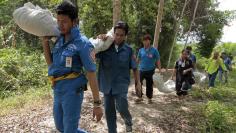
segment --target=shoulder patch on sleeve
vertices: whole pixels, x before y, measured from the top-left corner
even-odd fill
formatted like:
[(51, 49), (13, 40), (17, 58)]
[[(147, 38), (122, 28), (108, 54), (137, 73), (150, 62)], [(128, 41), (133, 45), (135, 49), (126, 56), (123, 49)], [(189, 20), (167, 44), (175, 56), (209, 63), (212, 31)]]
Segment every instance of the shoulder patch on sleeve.
[(95, 63), (96, 61), (96, 57), (95, 54), (96, 56), (94, 48), (90, 48), (90, 56), (91, 60)]

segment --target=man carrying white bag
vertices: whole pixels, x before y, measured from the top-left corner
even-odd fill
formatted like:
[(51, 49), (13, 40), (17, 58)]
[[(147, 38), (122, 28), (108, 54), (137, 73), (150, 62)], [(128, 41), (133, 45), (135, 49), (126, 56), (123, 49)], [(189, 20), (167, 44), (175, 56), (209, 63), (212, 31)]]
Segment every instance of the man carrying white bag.
[[(52, 36), (56, 37), (60, 35), (60, 31), (59, 31), (56, 18), (54, 18), (52, 14), (49, 10), (45, 9), (42, 9), (41, 7), (33, 5), (31, 2), (27, 2), (29, 3), (25, 3), (24, 6), (19, 8), (14, 11), (13, 16), (14, 20), (19, 27), (26, 32), (40, 37), (47, 36)], [(112, 28), (106, 35), (108, 40), (104, 41), (100, 39), (96, 39), (90, 38), (89, 40), (93, 45), (95, 49), (95, 53), (97, 53), (103, 51), (104, 51), (110, 47), (114, 40), (113, 36), (114, 34), (114, 29)]]

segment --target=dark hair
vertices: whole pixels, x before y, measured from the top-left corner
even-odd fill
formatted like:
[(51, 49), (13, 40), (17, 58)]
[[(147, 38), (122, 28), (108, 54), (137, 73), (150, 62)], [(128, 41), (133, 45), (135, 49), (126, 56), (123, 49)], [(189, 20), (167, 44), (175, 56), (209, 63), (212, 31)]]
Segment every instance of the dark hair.
[(222, 52), (221, 55), (227, 55), (226, 52)]
[(143, 40), (151, 40), (151, 35), (149, 34), (147, 34), (143, 36)]
[(127, 35), (129, 31), (129, 27), (127, 23), (122, 21), (118, 21), (114, 28), (114, 33), (116, 30), (117, 29), (123, 29), (125, 31), (125, 35)]
[(192, 51), (192, 47), (191, 46), (187, 46), (186, 49), (187, 50)]
[(60, 15), (66, 15), (72, 20), (74, 20), (78, 18), (78, 8), (71, 2), (67, 0), (64, 1), (57, 6), (56, 9), (55, 8), (57, 14)]
[(183, 54), (185, 51), (188, 55), (189, 54), (189, 50), (185, 49), (183, 49), (181, 53)]

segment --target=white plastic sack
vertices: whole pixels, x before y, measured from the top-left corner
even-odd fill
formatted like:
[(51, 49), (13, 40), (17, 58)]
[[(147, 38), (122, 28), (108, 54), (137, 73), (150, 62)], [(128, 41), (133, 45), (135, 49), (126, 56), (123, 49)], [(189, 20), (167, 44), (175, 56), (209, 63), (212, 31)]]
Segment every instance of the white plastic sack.
[(28, 2), (29, 3), (25, 3), (24, 6), (17, 9), (13, 12), (13, 18), (16, 24), (23, 30), (31, 34), (38, 36), (59, 36), (60, 34), (60, 32), (58, 28), (56, 19), (54, 18), (49, 10), (40, 8), (39, 6), (34, 6), (32, 3)]
[(192, 73), (194, 74), (195, 80), (197, 85), (201, 88), (207, 88), (208, 87), (207, 82), (208, 84), (208, 80), (207, 75), (203, 74), (205, 73), (197, 72)]
[(170, 93), (175, 91), (175, 82), (173, 80), (169, 80), (166, 82), (164, 82), (163, 77), (163, 76), (158, 73), (155, 73), (153, 76), (154, 86), (157, 87), (160, 92), (166, 93)]
[(100, 39), (97, 38), (97, 39), (90, 38), (89, 40), (93, 45), (95, 49), (95, 53), (99, 53), (99, 52), (107, 50), (111, 45), (113, 43), (114, 39), (114, 30), (113, 28), (105, 35), (108, 37), (106, 41), (104, 41)]
[(171, 80), (166, 81), (164, 84), (164, 88), (166, 89), (164, 89), (166, 93), (170, 93), (175, 91), (176, 90), (175, 85), (175, 81)]
[(163, 76), (158, 73), (155, 73), (153, 76), (154, 87), (157, 87), (159, 89), (157, 90), (162, 90), (164, 86)]
[(205, 74), (198, 72), (193, 72), (195, 79), (196, 83), (198, 84), (203, 83), (207, 81), (207, 76)]

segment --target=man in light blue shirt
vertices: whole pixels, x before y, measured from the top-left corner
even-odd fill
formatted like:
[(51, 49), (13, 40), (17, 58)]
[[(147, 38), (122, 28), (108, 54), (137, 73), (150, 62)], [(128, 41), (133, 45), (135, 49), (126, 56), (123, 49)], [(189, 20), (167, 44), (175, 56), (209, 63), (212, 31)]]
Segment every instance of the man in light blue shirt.
[[(139, 50), (138, 54), (138, 58), (140, 75), (140, 79), (141, 85), (144, 79), (146, 80), (146, 95), (148, 98), (148, 103), (152, 103), (153, 91), (153, 76), (155, 72), (155, 69), (158, 65), (159, 71), (160, 73), (161, 71), (160, 55), (157, 49), (151, 46), (151, 36), (148, 34), (143, 37), (143, 43), (144, 47)], [(143, 100), (141, 95), (136, 101), (136, 102), (140, 102)]]

